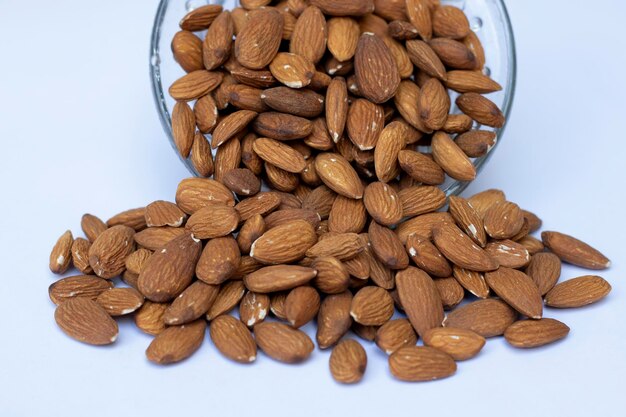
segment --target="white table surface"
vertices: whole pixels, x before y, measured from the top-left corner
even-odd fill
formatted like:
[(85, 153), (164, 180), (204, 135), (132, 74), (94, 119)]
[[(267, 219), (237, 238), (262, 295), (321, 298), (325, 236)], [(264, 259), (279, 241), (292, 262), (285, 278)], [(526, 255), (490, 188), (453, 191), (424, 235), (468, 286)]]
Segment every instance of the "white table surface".
[[(390, 377), (385, 356), (370, 344), (368, 370), (362, 383), (348, 387), (337, 385), (328, 373), (328, 352), (315, 352), (309, 362), (299, 366), (284, 366), (262, 355), (254, 366), (241, 366), (222, 358), (209, 341), (187, 362), (163, 368), (149, 364), (143, 352), (151, 339), (122, 320), (119, 342), (108, 348), (95, 348), (72, 341), (56, 327), (46, 287), (56, 278), (46, 269), (51, 244), (68, 227), (79, 233), (80, 215), (89, 211), (104, 218), (124, 209), (143, 205), (155, 199), (172, 199), (177, 182), (188, 175), (166, 142), (152, 101), (147, 62), (149, 36), (157, 0), (96, 2), (0, 0), (0, 138), (2, 158), (0, 165), (0, 259), (2, 263), (0, 315), (0, 416), (98, 416), (269, 415), (281, 416), (394, 415), (623, 416), (626, 369), (626, 331), (624, 185), (626, 150), (624, 132), (626, 85), (623, 34), (626, 3), (619, 1), (507, 0), (517, 39), (519, 76), (514, 110), (500, 149), (469, 191), (495, 187), (505, 189), (510, 199), (542, 216), (546, 228), (571, 233), (595, 245), (613, 260), (614, 267), (602, 274), (614, 285), (612, 294), (598, 305), (578, 310), (545, 312), (567, 323), (573, 329), (566, 341), (542, 349), (522, 351), (508, 347), (503, 340), (490, 340), (478, 358), (461, 363), (455, 377), (429, 384), (399, 383)], [(585, 272), (565, 267), (563, 279)]]

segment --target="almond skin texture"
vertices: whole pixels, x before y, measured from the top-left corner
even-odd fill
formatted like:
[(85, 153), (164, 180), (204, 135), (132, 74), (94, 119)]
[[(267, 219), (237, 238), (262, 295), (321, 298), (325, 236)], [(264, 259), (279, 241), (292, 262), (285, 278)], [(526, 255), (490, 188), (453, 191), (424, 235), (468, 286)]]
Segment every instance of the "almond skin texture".
[(81, 219), (81, 228), (83, 232), (87, 238), (91, 243), (95, 240), (100, 233), (107, 229), (107, 225), (99, 218), (91, 214), (84, 214)]
[(542, 318), (543, 307), (540, 292), (530, 277), (520, 271), (504, 267), (500, 267), (495, 271), (485, 273), (485, 279), (490, 288), (505, 301), (519, 312), (529, 318), (538, 319)]
[(456, 371), (456, 364), (453, 358), (447, 354), (435, 348), (423, 346), (405, 346), (395, 351), (389, 358), (389, 364), (390, 370), (393, 376), (403, 381), (416, 382), (429, 381), (444, 378), (453, 375)]
[(607, 268), (611, 265), (609, 259), (597, 250), (585, 243), (571, 236), (556, 232), (544, 231), (541, 235), (544, 245), (559, 257), (562, 261), (588, 269), (597, 270), (602, 270)]
[(407, 217), (411, 217), (435, 211), (446, 204), (446, 195), (439, 187), (417, 185), (404, 188), (398, 192), (398, 196), (402, 204), (403, 216)]
[(251, 328), (256, 324), (262, 322), (266, 317), (269, 311), (270, 305), (270, 299), (268, 295), (256, 293), (251, 291), (248, 291), (241, 301), (239, 308), (239, 313), (241, 321), (247, 326)]
[(238, 269), (241, 257), (238, 245), (232, 236), (217, 238), (208, 241), (196, 265), (196, 276), (201, 280), (208, 284), (218, 285), (233, 276)]
[(179, 326), (173, 326), (167, 328), (156, 336), (146, 350), (146, 356), (152, 362), (162, 365), (174, 363), (181, 361), (187, 358), (200, 348), (203, 341), (206, 329), (206, 322), (203, 320), (198, 320), (191, 323)]
[(494, 239), (509, 239), (516, 235), (522, 228), (524, 220), (523, 213), (517, 204), (506, 201), (502, 201), (492, 205), (485, 213), (484, 218), (484, 224), (486, 232)]
[(423, 337), (425, 345), (438, 349), (450, 355), (454, 360), (459, 361), (470, 359), (477, 355), (486, 343), (485, 338), (470, 330), (458, 328), (443, 327), (441, 328), (434, 328), (427, 331)]
[(455, 279), (469, 292), (479, 298), (487, 298), (490, 292), (489, 287), (485, 281), (483, 273), (461, 268), (455, 265), (453, 268), (453, 274)]
[(146, 206), (146, 223), (148, 227), (156, 227), (165, 226), (180, 227), (186, 217), (184, 212), (173, 203), (165, 201), (156, 201)]
[(364, 250), (364, 245), (359, 236), (355, 233), (344, 233), (342, 234), (332, 234), (319, 241), (307, 251), (306, 256), (312, 258), (328, 256), (331, 256), (343, 261), (354, 258), (356, 256)]
[(71, 231), (67, 230), (56, 242), (51, 252), (49, 266), (50, 270), (54, 273), (61, 274), (67, 271), (72, 260), (71, 251), (74, 240)]
[(350, 275), (345, 265), (340, 261), (333, 257), (319, 257), (312, 262), (311, 267), (317, 270), (317, 275), (312, 283), (317, 289), (324, 293), (331, 294), (336, 294), (341, 293), (347, 289), (350, 282)]
[(166, 325), (182, 325), (193, 321), (203, 316), (210, 308), (216, 299), (219, 291), (219, 286), (206, 284), (200, 281), (196, 281), (187, 287), (172, 303), (167, 309), (164, 314), (162, 320)]
[(249, 330), (242, 322), (231, 316), (227, 315), (222, 315), (211, 321), (209, 330), (211, 339), (219, 351), (225, 356), (234, 361), (241, 363), (252, 363), (256, 358), (257, 346)]
[(290, 45), (290, 52), (306, 57), (315, 64), (319, 62), (324, 55), (326, 50), (327, 38), (327, 24), (324, 16), (318, 7), (313, 5), (303, 10), (295, 24), (291, 38)]
[(383, 182), (389, 182), (398, 175), (398, 163), (397, 161), (399, 152), (405, 147), (405, 138), (407, 131), (406, 126), (398, 122), (392, 122), (384, 128), (380, 135), (377, 145), (374, 152), (375, 172), (379, 180)]
[(264, 9), (256, 12), (251, 16), (243, 30), (239, 32), (235, 42), (235, 56), (240, 64), (250, 69), (259, 70), (269, 65), (276, 55), (280, 45), (283, 29), (283, 20), (281, 16), (276, 10)]
[(401, 270), (406, 268), (409, 263), (409, 259), (405, 249), (401, 242), (393, 231), (372, 221), (368, 230), (368, 234), (372, 250), (380, 261), (386, 266), (395, 270)]
[(462, 286), (452, 276), (447, 278), (441, 278), (434, 280), (436, 286), (442, 301), (443, 306), (445, 310), (450, 310), (456, 307), (463, 299), (465, 294)]
[(317, 315), (320, 305), (320, 296), (315, 288), (308, 286), (302, 286), (296, 288), (289, 292), (285, 301), (285, 313), (287, 320), (293, 328), (298, 328), (309, 322)]
[(151, 335), (157, 335), (167, 328), (164, 320), (164, 315), (169, 305), (166, 303), (156, 303), (146, 300), (142, 306), (134, 315), (135, 325), (144, 332)]
[(145, 220), (145, 208), (141, 207), (124, 211), (115, 215), (107, 220), (106, 224), (109, 228), (114, 226), (121, 225), (127, 226), (133, 229), (137, 232), (141, 231), (147, 227)]
[(185, 228), (176, 228), (168, 226), (162, 227), (150, 227), (135, 234), (134, 239), (137, 244), (151, 251), (155, 251), (162, 248), (175, 238), (185, 234)]
[(245, 276), (244, 281), (245, 285), (249, 290), (260, 293), (269, 293), (291, 289), (307, 283), (316, 276), (316, 271), (311, 268), (294, 265), (277, 265), (262, 268)]
[(386, 226), (390, 226), (396, 224), (402, 219), (403, 215), (402, 205), (399, 197), (395, 190), (386, 184), (381, 182), (373, 182), (365, 188), (363, 201), (368, 212), (373, 219), (380, 224)]
[(447, 37), (455, 39), (461, 39), (467, 36), (471, 30), (467, 18), (461, 9), (453, 6), (440, 6), (435, 9), (432, 18), (433, 32), (435, 36), (442, 37)]
[(317, 328), (316, 339), (320, 349), (326, 349), (335, 344), (350, 328), (353, 321), (350, 315), (350, 309), (353, 296), (348, 290), (342, 293), (328, 296), (322, 301), (317, 318)]
[(355, 54), (360, 33), (359, 24), (354, 19), (347, 17), (336, 17), (328, 20), (328, 49), (338, 61), (344, 62), (350, 60)]
[(354, 60), (355, 64), (355, 72), (360, 91), (363, 96), (374, 103), (378, 104), (386, 102), (394, 96), (400, 83), (400, 77), (396, 63), (390, 50), (381, 38), (371, 33), (363, 33), (359, 40)]
[(374, 325), (378, 326), (383, 324), (389, 320), (392, 316), (394, 311), (394, 307), (393, 300), (387, 291), (381, 288), (373, 286), (367, 286), (358, 291), (353, 298), (350, 310), (350, 314), (356, 322), (365, 325)]
[(202, 46), (204, 67), (209, 70), (214, 70), (223, 64), (230, 56), (234, 30), (234, 24), (231, 15), (229, 11), (223, 11), (214, 21), (209, 28)]
[(174, 106), (172, 113), (172, 136), (176, 145), (176, 147), (181, 157), (184, 159), (188, 158), (192, 148), (194, 139), (196, 122), (194, 113), (190, 106), (185, 102), (178, 101)]
[(421, 153), (409, 150), (401, 150), (398, 154), (398, 159), (400, 166), (404, 172), (417, 181), (427, 185), (438, 185), (443, 183), (445, 179), (445, 174), (441, 167), (429, 157)]
[(337, 77), (333, 79), (328, 87), (326, 97), (326, 109), (325, 113), (328, 131), (333, 141), (337, 143), (343, 135), (347, 119), (349, 107), (348, 100), (348, 92), (346, 83), (344, 78), (340, 77)]
[(323, 182), (331, 189), (337, 193), (346, 197), (354, 199), (361, 199), (363, 196), (364, 188), (358, 175), (347, 160), (338, 154), (332, 153), (321, 153), (316, 157), (315, 166), (317, 172)]
[(358, 383), (364, 375), (367, 364), (367, 355), (360, 343), (353, 339), (347, 339), (338, 344), (333, 350), (330, 357), (329, 365), (332, 376), (338, 382), (346, 384)]
[(521, 268), (527, 265), (530, 261), (530, 254), (524, 246), (512, 240), (507, 239), (503, 240), (493, 241), (487, 244), (485, 248), (486, 252), (502, 266), (513, 268)]
[(220, 315), (228, 313), (238, 305), (245, 293), (245, 287), (242, 281), (228, 281), (222, 285), (214, 301), (206, 314), (206, 318), (209, 322)]
[(504, 334), (505, 339), (514, 347), (523, 348), (532, 348), (546, 345), (557, 341), (564, 338), (568, 335), (570, 328), (563, 323), (557, 320), (549, 318), (544, 318), (540, 320), (524, 320), (518, 321), (507, 328)]
[(476, 170), (470, 159), (463, 152), (445, 132), (438, 132), (433, 136), (432, 147), (433, 157), (436, 163), (440, 165), (445, 172), (452, 178), (462, 181), (472, 181), (476, 176)]
[(580, 307), (597, 302), (606, 296), (611, 290), (611, 285), (601, 277), (589, 275), (571, 279), (558, 284), (545, 295), (544, 301), (547, 306), (558, 308), (575, 308)]
[(256, 337), (256, 341), (260, 349), (269, 356), (278, 361), (286, 363), (297, 363), (306, 360), (310, 355), (314, 348), (314, 344), (307, 334), (299, 330), (282, 323), (274, 322), (263, 322), (254, 326), (254, 333)]
[(385, 123), (384, 118), (384, 109), (379, 105), (377, 105), (365, 99), (357, 99), (352, 101), (348, 112), (346, 124), (347, 132), (348, 136), (353, 144), (362, 151), (373, 149), (376, 145)]
[(175, 81), (171, 86), (168, 91), (171, 97), (178, 101), (189, 101), (201, 98), (203, 96), (209, 93), (219, 86), (225, 76), (220, 72), (211, 72), (204, 70), (197, 70), (187, 74)]
[(163, 302), (171, 300), (177, 296), (191, 283), (197, 262), (203, 246), (188, 233), (174, 239), (161, 249), (157, 251), (151, 256), (144, 269), (139, 276), (138, 283), (139, 291), (148, 299), (155, 302)]
[(315, 72), (315, 68), (312, 62), (305, 57), (295, 54), (282, 52), (277, 54), (271, 63), (269, 68), (275, 78), (280, 82), (288, 87), (296, 89), (302, 88), (309, 85)]
[(419, 116), (424, 126), (428, 129), (433, 130), (440, 130), (444, 125), (448, 116), (450, 108), (450, 99), (448, 93), (440, 81), (435, 78), (431, 78), (421, 87), (418, 103)]
[(448, 327), (468, 329), (486, 338), (502, 335), (509, 326), (517, 320), (517, 312), (504, 302), (496, 299), (485, 299), (476, 301), (465, 305), (458, 308), (448, 314), (444, 322), (444, 326)]
[(253, 149), (260, 158), (271, 164), (288, 172), (295, 173), (300, 173), (306, 168), (306, 163), (302, 154), (293, 148), (285, 144), (273, 139), (263, 138), (259, 138), (254, 142)]
[(540, 252), (532, 256), (530, 262), (526, 268), (525, 273), (531, 277), (537, 286), (542, 296), (544, 295), (554, 287), (558, 281), (561, 274), (561, 262), (559, 258), (552, 253), (546, 252)]
[(315, 6), (319, 7), (325, 14), (333, 16), (362, 16), (374, 11), (374, 4), (373, 0), (342, 0), (338, 1), (334, 0), (311, 0), (310, 3)]
[(117, 339), (118, 333), (118, 325), (100, 305), (91, 299), (82, 297), (69, 299), (58, 306), (55, 312), (55, 319), (59, 327), (69, 336), (84, 343), (95, 345), (105, 345), (113, 343)]
[(337, 233), (358, 233), (362, 231), (367, 221), (367, 215), (365, 206), (362, 200), (351, 199), (343, 196), (337, 196), (332, 205), (328, 218), (328, 223), (329, 231)]
[(411, 60), (414, 65), (426, 74), (441, 80), (447, 80), (446, 68), (437, 55), (427, 43), (421, 40), (407, 40), (406, 45), (407, 51)]
[(398, 349), (406, 345), (413, 346), (417, 343), (417, 336), (410, 322), (406, 319), (397, 319), (395, 320), (391, 320), (379, 327), (376, 332), (375, 343), (381, 350), (387, 354), (391, 354)]
[(499, 128), (504, 127), (505, 120), (504, 116), (499, 108), (490, 100), (476, 93), (464, 93), (456, 99), (456, 102), (461, 111), (469, 116), (476, 121), (484, 125)]
[(498, 266), (497, 262), (493, 259), (481, 248), (477, 245), (455, 225), (449, 224), (437, 225), (433, 230), (433, 236), (435, 244), (444, 256), (457, 266), (475, 271), (486, 271), (495, 270)]
[(114, 226), (101, 233), (92, 244), (89, 251), (89, 262), (95, 274), (103, 278), (112, 278), (122, 273), (125, 268), (125, 258), (134, 251), (134, 241), (133, 237), (135, 232), (132, 228), (120, 225)]
[(474, 208), (469, 201), (461, 197), (454, 196), (450, 196), (449, 201), (449, 211), (457, 224), (471, 239), (481, 247), (485, 247), (487, 240), (487, 236), (484, 227), (483, 219)]
[(396, 274), (396, 283), (398, 290), (398, 294), (404, 310), (417, 334), (421, 336), (429, 329), (441, 326), (444, 318), (443, 305), (436, 287), (432, 279), (424, 272), (416, 268), (410, 267)]
[(95, 301), (102, 306), (109, 315), (114, 316), (119, 316), (132, 313), (141, 307), (144, 301), (144, 297), (135, 288), (112, 288), (112, 289), (102, 292)]
[(227, 236), (237, 228), (240, 220), (240, 216), (238, 212), (235, 208), (228, 206), (216, 204), (212, 206), (201, 209), (191, 215), (186, 225), (186, 229), (197, 239), (207, 239)]
[(230, 190), (220, 183), (211, 179), (189, 178), (181, 181), (176, 192), (176, 204), (186, 213), (191, 215), (202, 208), (219, 203), (231, 206), (235, 206), (234, 196)]
[(416, 235), (410, 235), (406, 244), (406, 249), (413, 262), (421, 269), (433, 276), (445, 278), (451, 276), (452, 272), (452, 268), (448, 262), (430, 240), (424, 239)]
[(429, 40), (432, 36), (432, 18), (428, 0), (406, 0), (406, 14), (410, 21), (416, 29), (422, 39)]
[(206, 29), (210, 26), (215, 19), (223, 10), (222, 6), (218, 5), (208, 5), (196, 8), (186, 14), (180, 22), (181, 29), (189, 31), (198, 31)]
[(171, 45), (171, 47), (174, 58), (183, 69), (187, 72), (204, 69), (202, 58), (202, 40), (189, 31), (182, 30), (176, 33), (173, 38)]
[(302, 259), (306, 253), (317, 241), (317, 235), (312, 225), (305, 220), (296, 220), (273, 228), (267, 231), (253, 243), (249, 254), (258, 261), (267, 264), (280, 264), (293, 262)]
[(71, 248), (71, 257), (72, 263), (74, 267), (84, 274), (93, 274), (93, 270), (89, 264), (88, 255), (91, 244), (88, 240), (81, 238), (76, 238), (73, 242)]

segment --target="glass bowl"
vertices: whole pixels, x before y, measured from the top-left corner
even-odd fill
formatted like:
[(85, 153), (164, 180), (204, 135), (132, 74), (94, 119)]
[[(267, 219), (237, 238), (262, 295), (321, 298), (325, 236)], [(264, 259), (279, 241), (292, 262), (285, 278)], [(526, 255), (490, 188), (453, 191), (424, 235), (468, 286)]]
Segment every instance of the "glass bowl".
[[(516, 76), (516, 59), (514, 38), (510, 20), (503, 0), (441, 0), (442, 4), (449, 4), (463, 9), (473, 30), (479, 38), (485, 49), (486, 62), (484, 72), (489, 75), (502, 86), (502, 90), (488, 95), (489, 99), (495, 102), (503, 112), (508, 122), (514, 97)], [(238, 0), (160, 0), (152, 32), (150, 56), (150, 71), (153, 94), (163, 128), (176, 154), (180, 156), (176, 149), (172, 134), (171, 110), (176, 102), (166, 93), (170, 85), (185, 73), (175, 60), (171, 51), (170, 43), (176, 32), (180, 30), (179, 23), (184, 15), (195, 8), (208, 4), (220, 4), (226, 9), (231, 9), (238, 5)], [(481, 129), (495, 131), (497, 140), (495, 144), (486, 155), (473, 159), (477, 174), (493, 154), (504, 133), (506, 123), (502, 128), (496, 129), (480, 125)], [(470, 183), (447, 178), (446, 182), (440, 186), (447, 195), (460, 194)], [(180, 158), (193, 175), (198, 175), (190, 161)], [(454, 102), (457, 94), (452, 92), (452, 113), (460, 113)], [(206, 135), (209, 140), (211, 135)]]

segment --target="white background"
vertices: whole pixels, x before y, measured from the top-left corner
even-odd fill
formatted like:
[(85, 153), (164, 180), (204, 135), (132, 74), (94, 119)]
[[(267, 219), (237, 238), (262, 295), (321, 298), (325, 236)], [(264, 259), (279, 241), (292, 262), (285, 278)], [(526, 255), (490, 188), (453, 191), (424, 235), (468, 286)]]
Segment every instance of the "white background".
[[(95, 348), (72, 341), (56, 327), (46, 287), (56, 278), (47, 270), (49, 249), (67, 227), (79, 232), (80, 215), (90, 211), (104, 218), (124, 209), (143, 205), (155, 199), (172, 199), (177, 182), (188, 175), (166, 142), (152, 101), (148, 75), (148, 41), (157, 1), (0, 1), (0, 189), (2, 193), (0, 223), (0, 416), (228, 415), (238, 413), (281, 416), (394, 415), (623, 416), (626, 369), (626, 330), (624, 188), (626, 148), (624, 136), (626, 84), (623, 28), (626, 15), (626, 3), (621, 1), (507, 0), (517, 39), (519, 75), (515, 107), (500, 149), (470, 189), (503, 188), (511, 200), (540, 214), (546, 228), (568, 232), (590, 242), (611, 257), (615, 266), (604, 274), (614, 287), (609, 297), (597, 305), (577, 311), (547, 311), (573, 328), (566, 341), (535, 351), (521, 351), (508, 347), (503, 340), (490, 340), (479, 357), (460, 364), (456, 377), (428, 384), (399, 383), (389, 376), (385, 355), (368, 345), (369, 363), (363, 383), (346, 388), (333, 382), (327, 368), (328, 352), (315, 352), (309, 362), (299, 366), (283, 366), (262, 355), (254, 366), (241, 366), (224, 359), (208, 341), (196, 355), (180, 365), (162, 368), (148, 364), (143, 352), (151, 339), (123, 320), (119, 342), (109, 348)], [(563, 279), (584, 273), (567, 267)]]

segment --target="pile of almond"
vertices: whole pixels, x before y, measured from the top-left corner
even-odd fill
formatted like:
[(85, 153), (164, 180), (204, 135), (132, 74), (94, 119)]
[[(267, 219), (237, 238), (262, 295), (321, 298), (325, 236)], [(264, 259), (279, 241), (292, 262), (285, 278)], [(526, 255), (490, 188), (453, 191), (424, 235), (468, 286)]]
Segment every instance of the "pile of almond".
[[(453, 6), (441, 6), (438, 0), (247, 0), (230, 12), (215, 4), (194, 9), (183, 18), (171, 45), (174, 57), (187, 74), (175, 81), (168, 91), (176, 101), (172, 114), (172, 136), (180, 157), (188, 159), (198, 175), (245, 186), (236, 190), (239, 195), (252, 195), (258, 178), (262, 178), (275, 190), (300, 194), (325, 182), (333, 191), (353, 199), (362, 197), (361, 181), (401, 182), (406, 186), (414, 184), (443, 185), (447, 176), (456, 181), (472, 181), (477, 174), (472, 159), (486, 155), (496, 142), (495, 128), (503, 127), (506, 118), (496, 104), (483, 95), (501, 90), (501, 86), (486, 74), (485, 53), (462, 10)], [(327, 170), (344, 169), (355, 186), (355, 190), (335, 189), (323, 177)]]
[[(231, 189), (214, 179), (191, 178), (181, 181), (174, 202), (159, 201), (117, 215), (105, 222), (90, 214), (83, 215), (81, 225), (86, 238), (74, 238), (69, 230), (61, 236), (50, 254), (50, 270), (64, 274), (72, 263), (83, 275), (64, 278), (49, 286), (50, 299), (58, 305), (54, 317), (63, 331), (79, 341), (97, 345), (114, 343), (119, 331), (114, 317), (133, 314), (137, 327), (155, 337), (146, 352), (148, 359), (159, 364), (175, 363), (193, 354), (203, 343), (208, 322), (211, 340), (223, 355), (242, 364), (256, 361), (257, 348), (278, 361), (293, 363), (307, 359), (314, 349), (314, 342), (300, 327), (316, 319), (318, 348), (331, 350), (330, 369), (335, 380), (347, 383), (360, 381), (368, 363), (364, 347), (347, 333), (351, 330), (364, 341), (372, 341), (389, 356), (390, 373), (404, 381), (424, 381), (446, 377), (456, 372), (456, 362), (476, 356), (488, 338), (503, 335), (512, 346), (523, 348), (542, 346), (567, 336), (570, 327), (552, 318), (543, 318), (544, 305), (553, 308), (580, 307), (601, 300), (612, 287), (600, 276), (587, 275), (559, 282), (562, 261), (592, 270), (607, 269), (610, 261), (598, 251), (571, 236), (555, 232), (542, 232), (540, 241), (531, 235), (542, 224), (538, 217), (507, 200), (502, 191), (488, 190), (470, 198), (450, 197), (448, 211), (435, 211), (445, 203), (427, 186), (412, 186), (418, 214), (407, 214), (392, 185), (376, 182), (367, 186), (364, 199), (344, 197), (322, 185), (301, 197), (275, 191), (261, 192), (237, 202)], [(126, 285), (114, 286), (119, 275)], [(238, 306), (238, 315), (230, 314)]]

